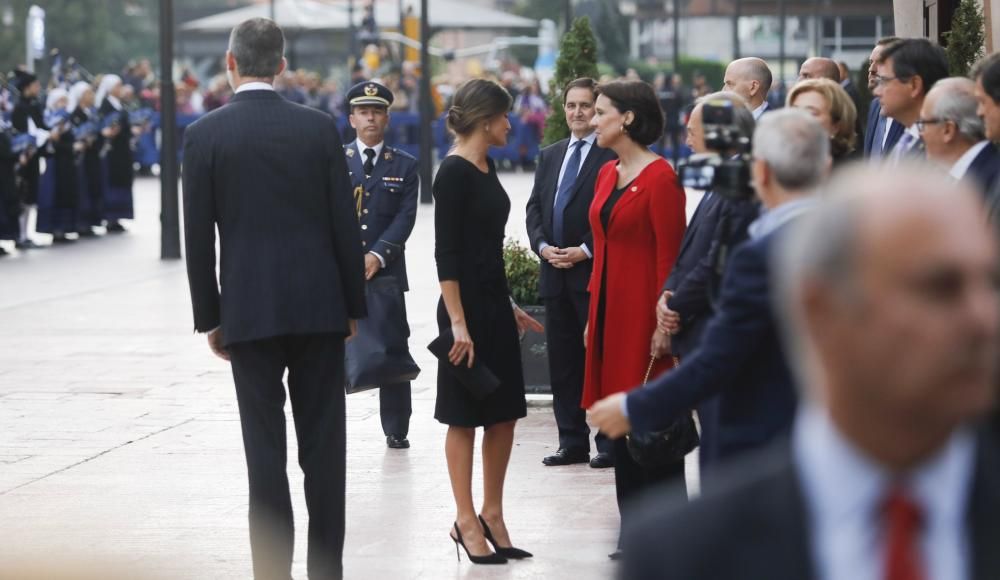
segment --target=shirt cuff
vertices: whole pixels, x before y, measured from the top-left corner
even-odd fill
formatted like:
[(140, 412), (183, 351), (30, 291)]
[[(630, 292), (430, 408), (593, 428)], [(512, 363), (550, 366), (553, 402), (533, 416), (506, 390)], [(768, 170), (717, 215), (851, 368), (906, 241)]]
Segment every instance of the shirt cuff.
[(626, 396), (621, 399), (621, 411), (623, 415), (626, 419), (629, 419), (628, 402), (628, 396)]
[(593, 257), (592, 253), (586, 244), (581, 244), (580, 247), (584, 253), (588, 256), (588, 258), (592, 259)]
[(220, 329), (222, 325), (218, 325), (212, 329), (205, 332), (205, 334), (209, 334), (214, 332)]
[(541, 258), (542, 256), (543, 250), (551, 246), (546, 242), (542, 242), (539, 244), (539, 248), (538, 253)]
[(383, 256), (373, 251), (368, 252), (373, 255), (378, 259), (380, 263), (382, 268), (386, 268), (386, 262)]

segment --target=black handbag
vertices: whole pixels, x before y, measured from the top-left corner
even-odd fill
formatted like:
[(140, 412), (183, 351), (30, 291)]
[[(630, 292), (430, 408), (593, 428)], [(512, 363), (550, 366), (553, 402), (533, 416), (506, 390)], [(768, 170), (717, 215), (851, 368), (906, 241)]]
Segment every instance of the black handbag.
[[(653, 468), (660, 467), (680, 461), (700, 444), (700, 440), (694, 420), (690, 411), (682, 417), (673, 422), (666, 430), (651, 432), (634, 432), (627, 435), (627, 446), (629, 454), (636, 463), (646, 468)], [(656, 358), (652, 357), (643, 384), (648, 382)], [(674, 361), (676, 366), (679, 362), (675, 356)]]
[(345, 345), (345, 387), (348, 394), (389, 385), (411, 381), (419, 375), (420, 370), (409, 352), (407, 342), (410, 332), (406, 317), (404, 296), (397, 278), (388, 274), (374, 278), (366, 283), (365, 294), (368, 316), (358, 321), (357, 335)]
[(473, 359), (473, 365), (470, 369), (466, 363), (455, 365), (449, 361), (448, 355), (454, 344), (454, 338), (451, 329), (446, 329), (441, 335), (436, 338), (428, 345), (428, 349), (439, 359), (440, 364), (447, 368), (476, 400), (483, 400), (497, 389), (501, 383), (498, 377), (477, 358)]

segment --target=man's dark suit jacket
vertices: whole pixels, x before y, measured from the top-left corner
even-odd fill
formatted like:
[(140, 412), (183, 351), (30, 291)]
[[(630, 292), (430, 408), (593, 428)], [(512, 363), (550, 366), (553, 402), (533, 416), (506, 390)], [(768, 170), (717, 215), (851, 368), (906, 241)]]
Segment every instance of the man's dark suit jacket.
[(966, 177), (972, 180), (981, 190), (986, 198), (997, 182), (1000, 175), (1000, 154), (994, 144), (988, 143), (984, 149), (978, 154), (969, 167)]
[[(194, 309), (195, 331), (206, 332), (221, 325), (225, 344), (293, 334), (348, 332), (348, 319), (365, 316), (363, 251), (342, 145), (333, 119), (325, 113), (290, 103), (272, 90), (254, 90), (236, 94), (226, 106), (211, 112), (187, 128), (184, 137), (183, 187), (187, 267)], [(216, 279), (215, 230), (218, 225), (221, 251), (221, 295)], [(250, 141), (259, 146), (245, 147)]]
[[(668, 491), (647, 498), (637, 506), (634, 526), (627, 533), (626, 545), (630, 547), (621, 577), (625, 580), (701, 579), (752, 580), (809, 580), (817, 577), (812, 555), (811, 532), (802, 488), (789, 445), (785, 443), (724, 467), (725, 483), (705, 491), (700, 498), (688, 502), (684, 494)], [(970, 535), (970, 578), (974, 580), (992, 580), (1000, 577), (1000, 477), (1000, 452), (991, 434), (978, 437), (976, 465), (967, 513)]]
[(634, 431), (647, 432), (664, 429), (680, 416), (716, 394), (720, 394), (715, 453), (720, 460), (767, 444), (789, 429), (794, 419), (797, 395), (772, 312), (769, 263), (772, 246), (788, 228), (790, 222), (759, 239), (746, 242), (736, 249), (728, 261), (715, 314), (709, 322), (697, 351), (676, 368), (643, 387), (630, 392), (627, 399), (627, 410)]
[[(864, 136), (864, 154), (866, 158), (870, 156), (872, 148), (874, 147), (875, 131), (881, 111), (880, 99), (874, 98), (870, 105), (866, 130)], [(885, 150), (883, 153), (883, 157), (887, 155), (898, 141), (905, 130), (902, 124), (894, 121), (888, 132), (888, 137), (885, 142)]]
[[(539, 254), (541, 243), (556, 245), (552, 231), (554, 203), (561, 168), (569, 143), (568, 138), (544, 148), (540, 153), (533, 189), (526, 207), (526, 222), (532, 250)], [(595, 142), (584, 161), (570, 194), (572, 198), (564, 212), (564, 246), (571, 247), (586, 244), (589, 250), (593, 252), (593, 240), (588, 214), (594, 194), (594, 185), (598, 171), (607, 162), (615, 158), (613, 151), (598, 147)], [(586, 292), (592, 269), (592, 260), (586, 260), (569, 269), (556, 269), (543, 260), (541, 264), (539, 290), (541, 298), (552, 298), (560, 295), (566, 287), (575, 292)]]
[(863, 139), (865, 135), (866, 125), (862, 118), (862, 109), (863, 111), (862, 100), (859, 91), (852, 81), (848, 80), (846, 84), (841, 85), (850, 98), (856, 109), (856, 116), (855, 129), (859, 140)]
[(700, 342), (700, 338), (710, 318), (712, 307), (712, 291), (718, 288), (719, 278), (717, 266), (722, 245), (732, 249), (745, 240), (747, 227), (757, 217), (759, 205), (754, 201), (732, 201), (717, 193), (705, 193), (707, 198), (700, 202), (686, 230), (678, 257), (662, 290), (671, 291), (673, 295), (667, 305), (681, 316), (681, 330), (671, 337), (672, 354), (682, 358), (691, 354)]

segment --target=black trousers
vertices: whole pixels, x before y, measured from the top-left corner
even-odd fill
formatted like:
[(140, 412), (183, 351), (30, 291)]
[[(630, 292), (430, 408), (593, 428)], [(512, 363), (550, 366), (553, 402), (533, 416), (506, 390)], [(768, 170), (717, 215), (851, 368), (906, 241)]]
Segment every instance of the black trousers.
[(249, 517), (254, 576), (256, 580), (289, 580), (291, 571), (294, 540), (294, 526), (286, 463), (285, 387), (282, 381), (284, 373), (288, 369), (288, 388), (299, 452), (299, 464), (305, 476), (304, 486), (309, 518), (307, 569), (310, 579), (341, 579), (345, 521), (345, 393), (343, 387), (344, 336), (337, 334), (283, 336), (228, 345), (236, 387), (249, 480)]
[(618, 549), (628, 549), (621, 544), (630, 514), (632, 501), (638, 498), (652, 487), (667, 483), (677, 485), (686, 490), (686, 485), (684, 475), (684, 459), (658, 468), (648, 469), (643, 467), (634, 461), (628, 451), (625, 437), (623, 437), (614, 441), (615, 453), (615, 463), (614, 467), (617, 501), (620, 514), (620, 531), (618, 543)]
[[(559, 297), (545, 299), (546, 317), (546, 336), (549, 359), (550, 380), (553, 397), (553, 409), (558, 429), (560, 448), (590, 451), (589, 436), (590, 430), (586, 420), (586, 413), (581, 407), (586, 355), (583, 339), (583, 332), (588, 320), (589, 298), (588, 293), (565, 290)], [(598, 452), (613, 453), (613, 443), (599, 432), (595, 438), (595, 444)]]
[(383, 431), (386, 436), (393, 434), (404, 436), (408, 435), (409, 422), (412, 411), (411, 392), (411, 384), (407, 382), (390, 385), (383, 385), (379, 390), (380, 418)]

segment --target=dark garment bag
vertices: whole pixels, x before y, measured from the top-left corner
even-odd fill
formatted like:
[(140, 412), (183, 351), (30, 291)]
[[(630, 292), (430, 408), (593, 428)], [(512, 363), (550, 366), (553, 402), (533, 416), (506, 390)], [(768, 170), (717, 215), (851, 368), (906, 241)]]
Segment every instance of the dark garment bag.
[(347, 394), (411, 381), (419, 375), (420, 370), (409, 352), (407, 341), (410, 333), (406, 315), (404, 294), (396, 277), (383, 274), (366, 283), (366, 300), (368, 316), (358, 321), (358, 334), (346, 344), (345, 385)]

